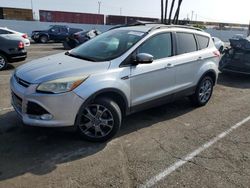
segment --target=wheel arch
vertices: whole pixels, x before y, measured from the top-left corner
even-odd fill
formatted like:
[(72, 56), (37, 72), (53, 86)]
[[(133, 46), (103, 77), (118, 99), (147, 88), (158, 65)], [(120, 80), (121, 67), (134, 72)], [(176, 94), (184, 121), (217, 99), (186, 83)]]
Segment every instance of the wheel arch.
[[(128, 100), (126, 96), (123, 92), (118, 89), (112, 88), (105, 88), (107, 89), (103, 89), (96, 92), (89, 97), (87, 99), (81, 106), (78, 112), (78, 114), (80, 113), (81, 109), (82, 109), (88, 104), (92, 102), (96, 99), (101, 97), (105, 97), (114, 100), (118, 105), (119, 106), (123, 116), (125, 116), (130, 113), (129, 108), (129, 104)], [(77, 117), (76, 118), (77, 120)]]
[(198, 83), (206, 76), (210, 76), (212, 78), (214, 86), (216, 84), (217, 80), (217, 75), (215, 71), (211, 69), (209, 70), (208, 70), (205, 72), (203, 74), (199, 80)]

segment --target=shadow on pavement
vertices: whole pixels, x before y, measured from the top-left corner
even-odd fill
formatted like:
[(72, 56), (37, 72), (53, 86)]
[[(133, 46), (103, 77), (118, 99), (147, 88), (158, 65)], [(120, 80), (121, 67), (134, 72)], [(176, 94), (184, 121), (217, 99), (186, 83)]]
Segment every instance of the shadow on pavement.
[(220, 74), (218, 80), (218, 84), (221, 85), (229, 87), (232, 87), (242, 89), (249, 89), (250, 87), (250, 75), (246, 75), (230, 73), (222, 73), (224, 74)]
[[(106, 147), (107, 143), (91, 143), (84, 141), (71, 129), (35, 128), (22, 125), (21, 121), (16, 118), (15, 112), (9, 112), (3, 115), (0, 115), (0, 125), (11, 126), (11, 128), (5, 131), (0, 133), (0, 181), (16, 177), (28, 173), (39, 175), (47, 174), (56, 169), (58, 164), (65, 163), (90, 156), (101, 151)], [(120, 131), (116, 137), (118, 138), (143, 128), (149, 127), (159, 122), (172, 119), (190, 112), (194, 109), (186, 98), (173, 103), (134, 114), (126, 118)]]

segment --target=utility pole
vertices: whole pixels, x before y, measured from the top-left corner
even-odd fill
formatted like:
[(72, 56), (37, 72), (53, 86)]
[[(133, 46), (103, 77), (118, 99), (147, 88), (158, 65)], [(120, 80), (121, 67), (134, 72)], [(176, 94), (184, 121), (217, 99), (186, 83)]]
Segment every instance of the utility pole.
[(194, 10), (193, 12), (192, 10), (191, 21), (193, 21)]
[(122, 15), (122, 8), (120, 8), (120, 15)]
[(250, 21), (249, 21), (248, 34), (249, 37), (250, 35)]
[(35, 20), (35, 13), (33, 9), (34, 9), (33, 4), (33, 0), (31, 0), (31, 7), (33, 20)]
[(98, 14), (100, 14), (101, 8), (101, 1), (98, 1)]

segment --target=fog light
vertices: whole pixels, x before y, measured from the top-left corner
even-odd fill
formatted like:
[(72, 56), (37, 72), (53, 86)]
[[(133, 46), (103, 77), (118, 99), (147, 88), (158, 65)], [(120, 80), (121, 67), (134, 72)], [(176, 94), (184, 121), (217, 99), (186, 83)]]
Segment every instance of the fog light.
[(50, 114), (44, 114), (40, 116), (40, 119), (43, 120), (50, 120), (54, 117)]

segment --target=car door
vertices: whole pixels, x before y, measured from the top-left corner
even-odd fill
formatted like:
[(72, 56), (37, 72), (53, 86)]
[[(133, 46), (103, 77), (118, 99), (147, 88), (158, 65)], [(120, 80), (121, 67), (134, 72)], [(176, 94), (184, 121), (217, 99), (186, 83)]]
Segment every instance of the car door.
[(69, 33), (68, 30), (69, 29), (65, 27), (61, 27), (60, 30), (59, 36), (59, 40), (61, 41), (65, 40)]
[(131, 77), (130, 81), (131, 89), (131, 103), (132, 107), (141, 105), (151, 101), (151, 102), (158, 99), (163, 99), (166, 95), (170, 96), (174, 90), (175, 86), (175, 78), (176, 70), (174, 66), (176, 62), (173, 56), (172, 35), (171, 33), (162, 33), (154, 36), (145, 41), (142, 45), (138, 48), (136, 53), (146, 53), (150, 54), (154, 56), (154, 61), (150, 64), (140, 64), (136, 66), (131, 66)]
[(200, 67), (200, 62), (202, 59), (198, 50), (198, 45), (196, 41), (195, 37), (193, 33), (177, 32), (175, 36), (176, 36), (177, 52), (176, 61), (177, 59), (176, 68), (176, 84), (177, 90), (182, 90), (187, 89), (193, 87), (195, 76), (197, 73)]
[(49, 30), (49, 35), (51, 40), (59, 40), (58, 35), (59, 37), (60, 29), (59, 27), (54, 27)]

